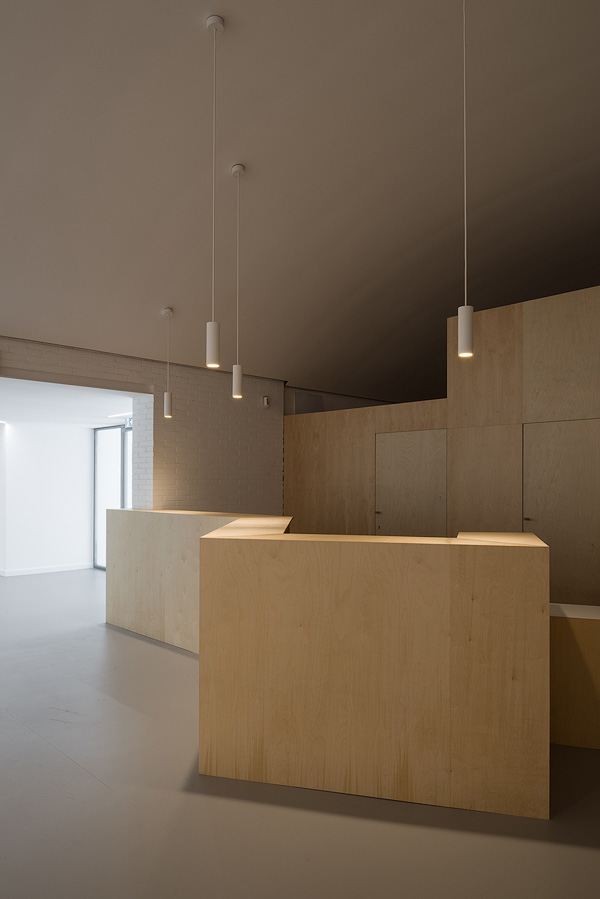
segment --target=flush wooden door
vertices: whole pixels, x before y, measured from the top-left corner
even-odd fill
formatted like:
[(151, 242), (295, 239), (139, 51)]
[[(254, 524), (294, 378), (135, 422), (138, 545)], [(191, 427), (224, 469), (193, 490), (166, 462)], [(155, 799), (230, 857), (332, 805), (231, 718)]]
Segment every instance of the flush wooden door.
[(381, 536), (387, 535), (410, 536), (446, 536), (446, 429), (376, 434), (376, 501), (375, 534)]

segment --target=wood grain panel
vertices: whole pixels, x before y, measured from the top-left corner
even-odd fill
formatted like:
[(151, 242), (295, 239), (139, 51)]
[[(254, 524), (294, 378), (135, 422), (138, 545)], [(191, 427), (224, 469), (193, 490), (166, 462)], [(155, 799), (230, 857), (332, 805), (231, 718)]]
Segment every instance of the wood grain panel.
[(372, 516), (368, 514), (371, 504), (371, 482), (374, 476), (367, 473), (364, 462), (371, 455), (370, 444), (374, 444), (373, 429), (373, 416), (370, 408), (284, 417), (284, 514), (293, 515), (292, 530), (311, 533), (373, 533)]
[(388, 432), (422, 430), (434, 430), (446, 428), (446, 417), (447, 405), (446, 398), (420, 402), (384, 405), (372, 407), (375, 418), (375, 429), (377, 433)]
[(446, 536), (446, 429), (376, 434), (376, 535)]
[(516, 304), (474, 313), (474, 354), (472, 358), (462, 359), (457, 356), (457, 317), (449, 318), (447, 328), (447, 361), (448, 427), (467, 427), (521, 423), (523, 397), (522, 304)]
[(498, 547), (496, 551), (488, 546), (482, 554), (476, 547), (465, 547), (463, 552), (453, 554), (451, 639), (452, 805), (543, 818), (549, 817), (549, 655), (548, 548)]
[(286, 416), (284, 420), (284, 514), (293, 516), (292, 531), (296, 533), (374, 534), (375, 488), (375, 433), (380, 432), (445, 428), (446, 400), (438, 400), (302, 415)]
[(394, 538), (329, 539), (297, 538), (230, 540), (215, 537), (201, 541), (200, 680), (200, 773), (540, 817), (548, 815), (548, 631), (547, 548), (460, 543), (389, 542)]
[(600, 286), (523, 303), (523, 359), (524, 421), (529, 422), (600, 418), (600, 293)]
[(550, 594), (552, 602), (600, 606), (600, 419), (574, 421), (533, 423), (524, 425), (524, 490), (523, 494), (525, 526), (543, 539), (552, 549), (550, 568)]
[[(141, 511), (129, 511), (107, 510), (106, 622), (161, 641), (165, 641), (165, 626), (163, 576), (165, 518)], [(157, 551), (161, 558), (159, 563)]]
[(199, 541), (201, 536), (232, 521), (234, 516), (204, 515), (200, 513), (181, 513), (129, 510), (108, 510), (107, 518), (106, 621), (111, 624), (198, 653), (198, 623)]
[(600, 620), (595, 620), (560, 617), (551, 617), (551, 742), (600, 750)]
[(199, 623), (198, 593), (199, 577), (199, 537), (212, 528), (220, 527), (231, 519), (225, 518), (191, 518), (175, 514), (162, 516), (161, 529), (163, 541), (162, 552), (158, 547), (154, 547), (155, 557), (153, 567), (162, 569), (162, 589), (164, 612), (164, 642), (198, 653), (197, 637)]
[(542, 541), (534, 533), (502, 532), (488, 532), (483, 533), (459, 532), (457, 536), (461, 540), (468, 540), (472, 542), (499, 543), (506, 545), (514, 545), (545, 546), (546, 544)]
[(449, 743), (449, 707), (440, 691), (429, 686), (449, 682), (449, 547), (433, 547), (341, 543), (249, 541), (243, 545), (215, 539), (201, 542), (201, 618), (200, 695), (201, 773), (447, 805), (450, 798)]
[(500, 425), (480, 428), (449, 429), (447, 437), (448, 466), (447, 473), (447, 491), (448, 535), (454, 536), (460, 531), (487, 531), (514, 532), (522, 530), (522, 429), (520, 425)]

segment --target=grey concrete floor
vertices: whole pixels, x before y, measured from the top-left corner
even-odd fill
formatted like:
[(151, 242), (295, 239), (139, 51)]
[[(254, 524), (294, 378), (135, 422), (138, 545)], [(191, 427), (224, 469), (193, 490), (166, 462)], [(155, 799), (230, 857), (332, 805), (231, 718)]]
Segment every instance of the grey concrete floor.
[(486, 897), (575, 897), (600, 897), (600, 752), (554, 746), (552, 760), (552, 819), (548, 822), (202, 777), (197, 772), (197, 656), (104, 625), (104, 575), (97, 570), (0, 579), (0, 893), (4, 899), (49, 897), (177, 899), (306, 899), (387, 899), (393, 897)]

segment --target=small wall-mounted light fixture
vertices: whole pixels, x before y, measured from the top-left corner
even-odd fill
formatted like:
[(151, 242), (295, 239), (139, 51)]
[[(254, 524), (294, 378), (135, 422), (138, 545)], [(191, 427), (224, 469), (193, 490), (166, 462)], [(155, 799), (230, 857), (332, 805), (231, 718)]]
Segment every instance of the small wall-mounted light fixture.
[(162, 316), (167, 318), (167, 377), (166, 390), (164, 394), (164, 418), (168, 419), (172, 418), (172, 395), (170, 389), (170, 321), (174, 313), (172, 307), (166, 307), (161, 310)]
[(263, 407), (267, 408), (269, 405), (269, 396), (264, 396), (262, 397), (263, 403)]

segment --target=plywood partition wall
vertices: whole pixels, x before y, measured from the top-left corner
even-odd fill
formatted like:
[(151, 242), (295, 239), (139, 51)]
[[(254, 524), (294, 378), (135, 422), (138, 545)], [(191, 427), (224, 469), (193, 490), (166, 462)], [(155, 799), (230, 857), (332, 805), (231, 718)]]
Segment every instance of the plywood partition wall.
[[(443, 400), (285, 418), (284, 498), (286, 514), (295, 516), (294, 529), (314, 533), (375, 533), (375, 434), (447, 428), (447, 536), (455, 536), (459, 530), (536, 530), (553, 548), (551, 591), (553, 601), (600, 605), (598, 506), (600, 499), (600, 439), (596, 433), (600, 419), (600, 286), (572, 293), (474, 312), (474, 358), (458, 359), (456, 352), (456, 316), (448, 319), (447, 346), (448, 398)], [(410, 490), (416, 485), (406, 482), (400, 486), (414, 503)]]
[(286, 416), (284, 422), (284, 514), (293, 516), (291, 528), (294, 533), (375, 534), (375, 458), (377, 433), (437, 429), (446, 427), (446, 400), (435, 400), (416, 403), (377, 406), (351, 410)]
[(520, 531), (522, 527), (522, 425), (509, 424), (483, 427), (453, 428), (447, 431), (448, 452), (447, 489), (447, 535), (456, 534), (460, 531)]
[(201, 540), (200, 681), (200, 773), (228, 777), (543, 818), (548, 817), (549, 755), (548, 549), (534, 538), (519, 546), (466, 540), (288, 535), (271, 539), (224, 539), (218, 531)]
[(522, 420), (523, 398), (523, 303), (482, 311), (474, 314), (474, 354), (472, 358), (460, 359), (457, 354), (457, 317), (448, 318), (447, 339), (447, 370), (448, 428), (514, 424), (520, 424)]
[(600, 605), (600, 419), (583, 419), (572, 421), (556, 421), (529, 423), (524, 426), (524, 466), (528, 476), (524, 479), (523, 500), (527, 526), (552, 547), (551, 568), (552, 602), (585, 605)]
[(600, 286), (523, 303), (523, 422), (553, 421), (600, 418)]

